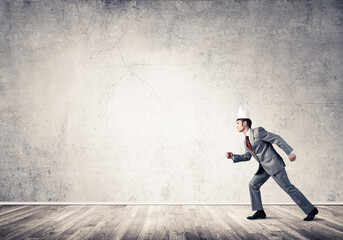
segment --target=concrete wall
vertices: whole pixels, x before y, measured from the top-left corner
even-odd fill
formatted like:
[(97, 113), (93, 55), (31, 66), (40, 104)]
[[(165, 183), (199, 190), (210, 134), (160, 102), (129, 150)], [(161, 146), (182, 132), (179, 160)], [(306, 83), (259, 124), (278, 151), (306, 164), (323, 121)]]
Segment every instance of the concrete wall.
[[(255, 160), (245, 163), (235, 164), (225, 158), (225, 151), (243, 152), (243, 136), (236, 131), (235, 121), (239, 104), (247, 105), (250, 109), (254, 126), (260, 126), (282, 136), (296, 151), (299, 159), (291, 164), (285, 154), (279, 151), (286, 161), (288, 174), (292, 182), (313, 202), (343, 202), (343, 163), (342, 139), (343, 97), (342, 60), (343, 50), (343, 2), (339, 0), (324, 1), (144, 1), (9, 1), (0, 1), (0, 158), (0, 201), (141, 202), (152, 203), (156, 202), (179, 203), (192, 202), (249, 203), (248, 184), (258, 166)], [(271, 179), (262, 188), (264, 202), (293, 202)]]

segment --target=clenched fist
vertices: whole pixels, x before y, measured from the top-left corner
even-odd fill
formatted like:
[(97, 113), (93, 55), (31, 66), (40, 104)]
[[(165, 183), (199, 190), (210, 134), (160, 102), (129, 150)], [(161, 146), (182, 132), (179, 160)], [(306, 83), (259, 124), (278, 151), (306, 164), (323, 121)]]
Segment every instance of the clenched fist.
[(226, 152), (226, 158), (231, 159), (233, 158), (233, 153), (231, 152)]
[(292, 162), (294, 162), (296, 159), (296, 155), (293, 153), (292, 152), (289, 156), (289, 160)]

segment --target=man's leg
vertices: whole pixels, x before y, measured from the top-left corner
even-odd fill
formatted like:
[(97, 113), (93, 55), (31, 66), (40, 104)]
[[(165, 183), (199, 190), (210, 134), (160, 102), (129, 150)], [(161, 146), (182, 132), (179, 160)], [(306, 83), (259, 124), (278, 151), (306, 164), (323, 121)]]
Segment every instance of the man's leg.
[(260, 189), (263, 184), (269, 179), (270, 175), (266, 172), (263, 170), (261, 173), (259, 170), (259, 174), (254, 175), (253, 179), (251, 180), (249, 184), (249, 188), (251, 203), (252, 209), (253, 211), (258, 210), (263, 210), (262, 202), (261, 198)]
[(273, 178), (276, 182), (293, 200), (303, 211), (305, 214), (309, 214), (314, 208), (314, 207), (306, 198), (295, 186), (291, 184), (286, 173), (285, 168), (278, 173), (272, 176)]

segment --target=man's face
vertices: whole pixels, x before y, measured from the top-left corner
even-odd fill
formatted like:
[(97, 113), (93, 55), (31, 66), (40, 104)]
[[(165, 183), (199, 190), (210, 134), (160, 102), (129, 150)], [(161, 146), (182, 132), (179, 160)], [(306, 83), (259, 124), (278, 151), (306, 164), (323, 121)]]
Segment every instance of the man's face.
[(238, 132), (242, 132), (245, 128), (245, 126), (243, 124), (242, 120), (238, 120), (236, 121), (237, 125), (237, 128)]

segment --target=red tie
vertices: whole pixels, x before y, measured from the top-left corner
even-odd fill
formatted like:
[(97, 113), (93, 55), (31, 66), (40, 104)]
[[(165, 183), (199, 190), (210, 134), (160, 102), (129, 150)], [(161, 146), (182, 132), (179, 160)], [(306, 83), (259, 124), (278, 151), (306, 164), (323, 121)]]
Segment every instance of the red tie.
[(245, 136), (246, 142), (249, 149), (250, 149), (253, 153), (254, 151), (252, 147), (248, 136)]

